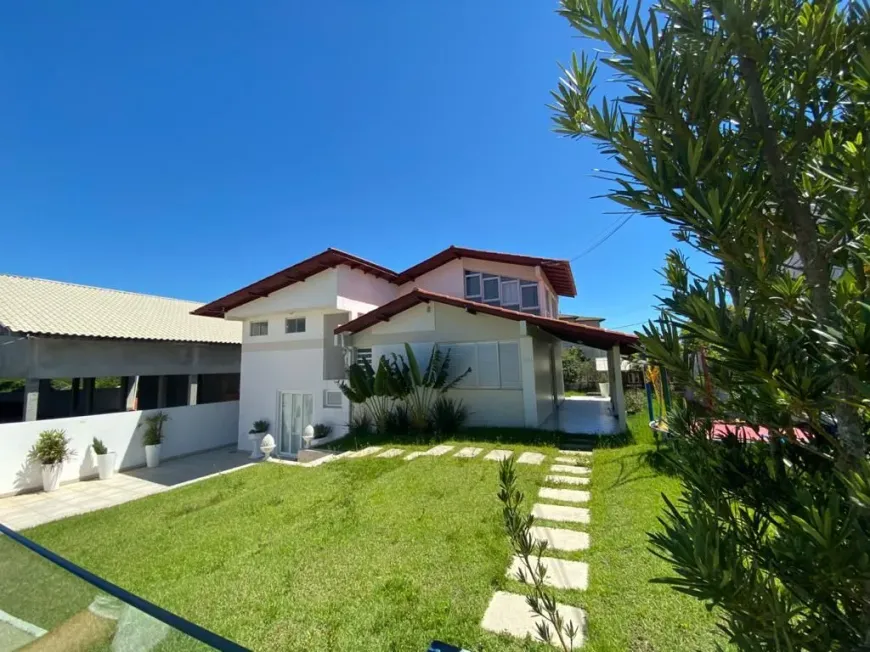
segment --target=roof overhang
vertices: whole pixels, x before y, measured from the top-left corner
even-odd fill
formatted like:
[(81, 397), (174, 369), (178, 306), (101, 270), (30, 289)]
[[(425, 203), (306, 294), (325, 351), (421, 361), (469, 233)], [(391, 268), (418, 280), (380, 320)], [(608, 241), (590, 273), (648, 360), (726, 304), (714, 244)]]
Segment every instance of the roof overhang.
[(587, 345), (593, 348), (608, 350), (617, 344), (624, 355), (638, 350), (640, 340), (632, 334), (595, 327), (508, 309), (419, 289), (415, 289), (410, 292), (359, 317), (337, 327), (334, 332), (338, 334), (347, 333), (357, 333), (422, 303), (434, 302), (463, 309), (472, 314), (484, 314), (533, 325), (545, 332), (561, 340)]
[(556, 293), (561, 296), (572, 297), (576, 296), (576, 287), (569, 261), (565, 260), (520, 255), (451, 246), (435, 255), (409, 268), (398, 275), (398, 283), (411, 282), (422, 275), (458, 258), (465, 258), (510, 264), (525, 266), (539, 266)]
[(303, 282), (317, 273), (342, 265), (367, 273), (379, 278), (395, 283), (398, 276), (396, 272), (364, 259), (333, 248), (330, 248), (320, 253), (198, 308), (191, 314), (214, 317), (222, 317), (228, 311), (260, 298), (265, 297), (276, 291), (297, 283)]

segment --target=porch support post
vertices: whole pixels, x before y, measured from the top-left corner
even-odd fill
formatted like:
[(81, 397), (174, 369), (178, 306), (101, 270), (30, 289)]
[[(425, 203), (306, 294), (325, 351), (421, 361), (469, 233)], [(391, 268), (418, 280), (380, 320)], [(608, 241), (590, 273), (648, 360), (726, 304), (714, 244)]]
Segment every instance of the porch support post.
[(139, 376), (129, 376), (125, 378), (124, 406), (125, 411), (134, 411), (138, 409), (138, 398)]
[(167, 380), (168, 380), (166, 375), (159, 375), (158, 378), (157, 405), (158, 408), (165, 408), (167, 401)]
[(624, 431), (627, 427), (627, 423), (626, 408), (624, 390), (622, 382), (621, 361), (622, 361), (619, 344), (612, 347), (608, 352), (608, 367), (610, 386), (610, 391), (613, 413), (617, 418), (620, 431)]
[(95, 384), (95, 378), (83, 378), (83, 415), (89, 415), (93, 413)]
[(535, 382), (534, 355), (534, 340), (530, 335), (520, 336), (520, 359), (525, 427), (538, 428), (539, 422), (537, 408), (537, 402)]
[(39, 379), (28, 378), (25, 382), (24, 393), (24, 397), (22, 421), (35, 421), (38, 417), (38, 412), (40, 389), (41, 384)]
[(193, 374), (188, 376), (188, 405), (196, 405), (198, 401), (198, 375)]

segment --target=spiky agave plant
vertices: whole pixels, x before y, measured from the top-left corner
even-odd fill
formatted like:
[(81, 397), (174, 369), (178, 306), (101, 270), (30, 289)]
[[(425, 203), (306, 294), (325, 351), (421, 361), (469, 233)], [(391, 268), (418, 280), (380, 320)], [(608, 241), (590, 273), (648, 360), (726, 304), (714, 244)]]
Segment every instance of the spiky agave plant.
[(348, 380), (340, 382), (339, 386), (344, 395), (354, 404), (363, 405), (372, 418), (378, 431), (383, 432), (394, 401), (402, 397), (401, 386), (397, 383), (391, 366), (385, 356), (380, 357), (376, 371), (367, 359), (353, 364), (348, 368)]
[(418, 431), (425, 429), (429, 424), (435, 403), (442, 395), (455, 386), (472, 371), (470, 367), (463, 372), (451, 378), (450, 369), (450, 350), (443, 351), (434, 344), (426, 366), (421, 372), (421, 367), (410, 345), (405, 343), (405, 357), (392, 354), (391, 367), (395, 382), (410, 413), (412, 425)]

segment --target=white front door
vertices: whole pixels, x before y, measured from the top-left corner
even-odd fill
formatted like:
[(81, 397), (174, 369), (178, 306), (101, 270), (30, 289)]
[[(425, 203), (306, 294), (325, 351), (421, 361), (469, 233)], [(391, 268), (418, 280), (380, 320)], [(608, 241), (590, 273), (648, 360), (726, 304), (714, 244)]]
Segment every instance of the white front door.
[(296, 455), (302, 446), (302, 433), (305, 427), (312, 424), (314, 403), (313, 394), (290, 392), (281, 392), (279, 398), (280, 434), (278, 448), (280, 455)]

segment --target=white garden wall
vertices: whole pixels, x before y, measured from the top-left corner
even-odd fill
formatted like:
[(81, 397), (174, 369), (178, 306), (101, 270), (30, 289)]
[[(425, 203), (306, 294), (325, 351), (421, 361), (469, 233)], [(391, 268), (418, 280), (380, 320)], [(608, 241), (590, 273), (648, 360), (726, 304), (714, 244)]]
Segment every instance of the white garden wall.
[[(90, 445), (94, 437), (101, 439), (110, 450), (117, 453), (116, 469), (123, 469), (145, 465), (145, 455), (141, 440), (144, 429), (144, 418), (159, 410), (148, 410), (4, 424), (0, 424), (0, 496), (42, 486), (39, 465), (27, 463), (27, 454), (40, 432), (50, 429), (64, 429), (76, 454), (64, 465), (61, 482), (68, 482), (95, 476), (97, 472), (96, 460)], [(165, 425), (165, 435), (160, 456), (165, 459), (237, 443), (239, 403), (234, 401), (162, 409), (171, 418)]]

